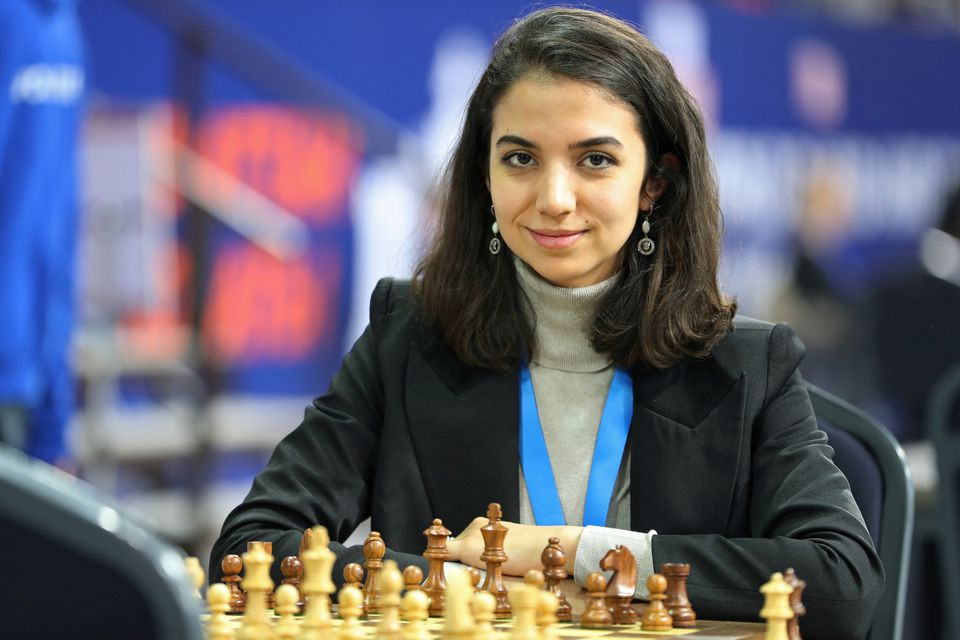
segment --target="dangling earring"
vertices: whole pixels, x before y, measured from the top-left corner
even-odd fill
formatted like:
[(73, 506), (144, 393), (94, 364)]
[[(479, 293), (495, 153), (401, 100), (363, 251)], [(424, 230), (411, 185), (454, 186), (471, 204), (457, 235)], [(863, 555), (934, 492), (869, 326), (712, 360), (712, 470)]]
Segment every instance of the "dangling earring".
[[(501, 248), (501, 242), (498, 236), (499, 230), (498, 223), (494, 220), (492, 227), (493, 238), (489, 241), (488, 248), (491, 254), (495, 255), (499, 253)], [(490, 207), (491, 214), (495, 216), (495, 211), (492, 204)]]
[(650, 210), (645, 214), (644, 219), (641, 225), (641, 229), (644, 235), (639, 241), (637, 245), (637, 249), (640, 254), (644, 256), (648, 256), (654, 253), (656, 246), (654, 241), (648, 235), (651, 228), (649, 217), (654, 212), (654, 206), (652, 203)]

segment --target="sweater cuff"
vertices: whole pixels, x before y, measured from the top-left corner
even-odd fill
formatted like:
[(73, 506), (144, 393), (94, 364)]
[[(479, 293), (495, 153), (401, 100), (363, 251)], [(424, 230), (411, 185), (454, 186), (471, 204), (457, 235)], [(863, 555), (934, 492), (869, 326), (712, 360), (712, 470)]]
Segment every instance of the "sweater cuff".
[[(577, 549), (574, 570), (574, 578), (579, 585), (584, 586), (589, 573), (599, 570), (599, 563), (607, 552), (618, 545), (626, 546), (635, 557), (637, 568), (637, 582), (635, 597), (645, 599), (649, 596), (646, 583), (648, 577), (654, 573), (654, 567), (652, 551), (652, 538), (657, 531), (637, 532), (605, 527), (588, 526), (583, 529)], [(607, 571), (604, 574), (608, 581), (613, 572)]]

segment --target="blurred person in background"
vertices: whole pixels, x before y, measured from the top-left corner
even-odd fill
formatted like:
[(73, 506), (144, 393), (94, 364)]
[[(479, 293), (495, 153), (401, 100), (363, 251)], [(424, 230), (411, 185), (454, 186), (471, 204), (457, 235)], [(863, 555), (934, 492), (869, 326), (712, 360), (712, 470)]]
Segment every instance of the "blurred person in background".
[(74, 0), (3, 0), (0, 7), (0, 225), (0, 440), (48, 462), (66, 464), (65, 430), (72, 408), (72, 385), (68, 353), (73, 314), (77, 200), (76, 187), (76, 153), (84, 85), (82, 45)]
[(864, 307), (865, 325), (871, 328), (869, 344), (870, 364), (877, 401), (888, 414), (890, 426), (900, 441), (907, 442), (925, 439), (926, 407), (929, 395), (935, 384), (951, 365), (960, 362), (960, 182), (946, 198), (937, 226), (927, 230), (922, 238), (916, 264), (900, 269), (879, 284), (870, 294)]

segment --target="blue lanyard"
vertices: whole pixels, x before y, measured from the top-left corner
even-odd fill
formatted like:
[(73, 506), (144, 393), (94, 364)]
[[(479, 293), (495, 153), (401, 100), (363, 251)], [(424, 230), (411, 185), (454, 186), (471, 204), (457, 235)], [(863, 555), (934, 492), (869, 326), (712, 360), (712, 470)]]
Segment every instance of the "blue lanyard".
[[(633, 391), (631, 377), (619, 368), (615, 370), (600, 422), (589, 478), (582, 525), (605, 526), (610, 502), (623, 454), (632, 417), (633, 405)], [(561, 525), (566, 524), (544, 438), (528, 365), (524, 364), (520, 372), (521, 400), (521, 423), (520, 444), (521, 464), (537, 525)]]

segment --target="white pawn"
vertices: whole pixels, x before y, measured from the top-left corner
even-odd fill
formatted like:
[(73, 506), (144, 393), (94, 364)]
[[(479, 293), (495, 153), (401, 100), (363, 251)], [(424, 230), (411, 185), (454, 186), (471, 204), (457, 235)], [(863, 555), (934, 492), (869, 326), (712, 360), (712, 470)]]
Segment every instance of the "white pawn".
[(446, 577), (447, 585), (445, 596), (446, 602), (445, 617), (443, 633), (444, 638), (448, 640), (465, 639), (472, 639), (474, 632), (474, 621), (470, 606), (474, 590), (471, 584), (469, 575), (463, 571), (457, 571)]
[(538, 595), (539, 591), (527, 584), (515, 586), (509, 593), (509, 601), (514, 614), (515, 621), (510, 640), (538, 640), (537, 619)]
[(234, 640), (235, 636), (232, 625), (227, 615), (230, 608), (230, 589), (224, 583), (217, 583), (210, 586), (207, 593), (208, 606), (211, 614), (207, 627), (207, 640)]
[(381, 618), (377, 628), (375, 637), (379, 640), (395, 640), (400, 637), (401, 627), (399, 616), (399, 609), (404, 582), (402, 574), (394, 560), (385, 560), (379, 576), (379, 587), (380, 591), (379, 608)]
[(539, 640), (557, 640), (557, 635), (555, 627), (557, 621), (557, 609), (559, 605), (559, 600), (553, 592), (547, 591), (538, 591), (537, 616), (537, 623), (540, 631)]
[(473, 608), (475, 623), (474, 640), (494, 640), (498, 634), (495, 630), (492, 623), (495, 618), (496, 598), (491, 592), (480, 590), (474, 594), (473, 601)]
[(206, 578), (205, 573), (197, 557), (189, 556), (184, 559), (185, 568), (195, 588), (195, 596), (202, 600), (201, 590)]
[(275, 613), (282, 616), (276, 627), (276, 634), (282, 640), (291, 640), (297, 637), (299, 633), (299, 626), (295, 618), (299, 609), (298, 605), (299, 593), (296, 587), (290, 584), (281, 584), (277, 589), (275, 593)]
[(794, 589), (785, 582), (781, 573), (776, 571), (771, 577), (770, 581), (762, 586), (760, 590), (765, 597), (764, 606), (758, 614), (767, 621), (765, 640), (788, 640), (787, 622), (794, 614), (789, 602), (789, 596)]
[(344, 586), (340, 591), (338, 596), (339, 612), (342, 622), (337, 640), (365, 640), (365, 633), (358, 620), (362, 611), (361, 606), (363, 602), (363, 594), (358, 588), (351, 586)]
[(408, 621), (402, 632), (403, 640), (431, 640), (431, 635), (426, 627), (425, 622), (429, 616), (429, 605), (430, 599), (427, 594), (419, 590), (408, 590), (403, 598), (402, 604), (404, 619)]

